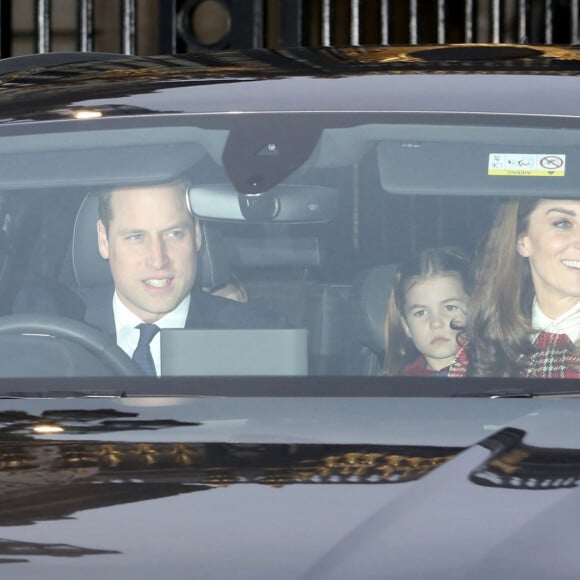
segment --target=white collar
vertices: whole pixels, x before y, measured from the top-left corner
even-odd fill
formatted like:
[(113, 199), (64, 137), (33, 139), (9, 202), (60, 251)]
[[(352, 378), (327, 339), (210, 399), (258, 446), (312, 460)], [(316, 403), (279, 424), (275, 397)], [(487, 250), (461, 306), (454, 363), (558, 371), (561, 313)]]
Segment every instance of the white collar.
[(580, 302), (579, 302), (555, 319), (551, 319), (542, 312), (535, 298), (534, 298), (531, 323), (534, 329), (540, 331), (544, 331), (556, 334), (565, 334), (570, 338), (572, 342), (576, 342), (580, 337)]
[[(113, 299), (113, 310), (117, 335), (127, 327), (132, 329), (143, 322), (140, 318), (127, 308), (127, 307), (120, 299), (115, 291)], [(161, 328), (183, 328), (186, 322), (190, 304), (191, 296), (188, 294), (176, 308), (154, 323)]]
[[(136, 327), (143, 321), (128, 309), (121, 301), (116, 292), (113, 298), (113, 309), (115, 324), (117, 343), (120, 348), (124, 350), (127, 355), (131, 357), (137, 345), (140, 332)], [(184, 328), (186, 323), (191, 298), (189, 293), (180, 304), (173, 310), (154, 323), (161, 328)], [(160, 336), (159, 333), (155, 335), (150, 344), (150, 348), (157, 374), (159, 375), (161, 363), (160, 358)]]

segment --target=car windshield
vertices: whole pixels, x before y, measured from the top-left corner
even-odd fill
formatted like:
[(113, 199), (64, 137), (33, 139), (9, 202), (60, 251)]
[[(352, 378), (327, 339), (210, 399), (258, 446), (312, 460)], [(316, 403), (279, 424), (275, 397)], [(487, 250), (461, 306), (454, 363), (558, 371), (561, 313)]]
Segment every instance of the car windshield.
[[(459, 110), (407, 111), (172, 112), (156, 114), (109, 99), (59, 116), (6, 120), (0, 127), (0, 184), (1, 262), (0, 375), (5, 393), (35, 390), (35, 379), (50, 380), (51, 389), (93, 390), (115, 377), (156, 390), (156, 377), (175, 385), (176, 377), (224, 377), (222, 385), (243, 377), (255, 377), (258, 385), (273, 376), (289, 381), (328, 377), (368, 377), (378, 389), (414, 389), (459, 394), (479, 391), (467, 377), (567, 378), (576, 372), (574, 348), (556, 349), (563, 372), (542, 374), (531, 364), (537, 334), (578, 339), (574, 332), (580, 255), (570, 239), (577, 225), (580, 122), (572, 117)], [(485, 382), (484, 391), (510, 392), (518, 383)], [(149, 96), (170, 109), (172, 101), (160, 91)], [(489, 263), (508, 247), (495, 274)], [(537, 239), (535, 227), (548, 229), (548, 242)], [(63, 382), (100, 376), (103, 383)], [(513, 232), (497, 218), (513, 215)]]

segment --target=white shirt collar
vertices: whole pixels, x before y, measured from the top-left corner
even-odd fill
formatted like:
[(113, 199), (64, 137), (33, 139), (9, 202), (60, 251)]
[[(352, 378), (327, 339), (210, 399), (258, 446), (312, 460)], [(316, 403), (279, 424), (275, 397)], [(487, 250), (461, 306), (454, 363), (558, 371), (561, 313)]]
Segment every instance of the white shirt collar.
[[(140, 332), (137, 326), (143, 322), (142, 320), (127, 308), (120, 299), (115, 291), (113, 298), (113, 311), (115, 324), (117, 343), (119, 347), (123, 349), (126, 354), (131, 357), (137, 345)], [(176, 308), (154, 323), (160, 328), (184, 328), (186, 323), (191, 298), (189, 293)], [(160, 339), (158, 333), (153, 339), (150, 345), (152, 355), (158, 376), (160, 373)]]
[(555, 319), (551, 319), (542, 312), (535, 298), (534, 298), (531, 323), (534, 329), (540, 331), (544, 331), (556, 334), (565, 334), (575, 343), (580, 337), (580, 301), (575, 305)]

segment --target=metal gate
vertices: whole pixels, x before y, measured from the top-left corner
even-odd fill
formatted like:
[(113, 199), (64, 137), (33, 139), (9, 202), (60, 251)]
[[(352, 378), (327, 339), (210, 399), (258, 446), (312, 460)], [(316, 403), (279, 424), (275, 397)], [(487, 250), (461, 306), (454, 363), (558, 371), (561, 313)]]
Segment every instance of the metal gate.
[(135, 54), (175, 53), (212, 49), (265, 47), (366, 45), (484, 42), (495, 43), (500, 42), (554, 44), (579, 44), (580, 0), (0, 0), (0, 57), (36, 52), (67, 51), (107, 51)]

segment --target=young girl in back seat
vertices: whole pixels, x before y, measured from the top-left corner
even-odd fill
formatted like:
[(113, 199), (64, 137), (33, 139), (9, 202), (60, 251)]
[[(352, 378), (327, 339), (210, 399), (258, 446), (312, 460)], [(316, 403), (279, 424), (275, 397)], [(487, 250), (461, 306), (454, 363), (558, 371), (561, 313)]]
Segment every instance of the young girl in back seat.
[(472, 277), (469, 264), (461, 251), (455, 248), (437, 248), (424, 251), (402, 265), (397, 274), (388, 301), (385, 325), (385, 357), (384, 374), (412, 376), (446, 376), (459, 346), (458, 337), (464, 326), (468, 302), (472, 287)]

